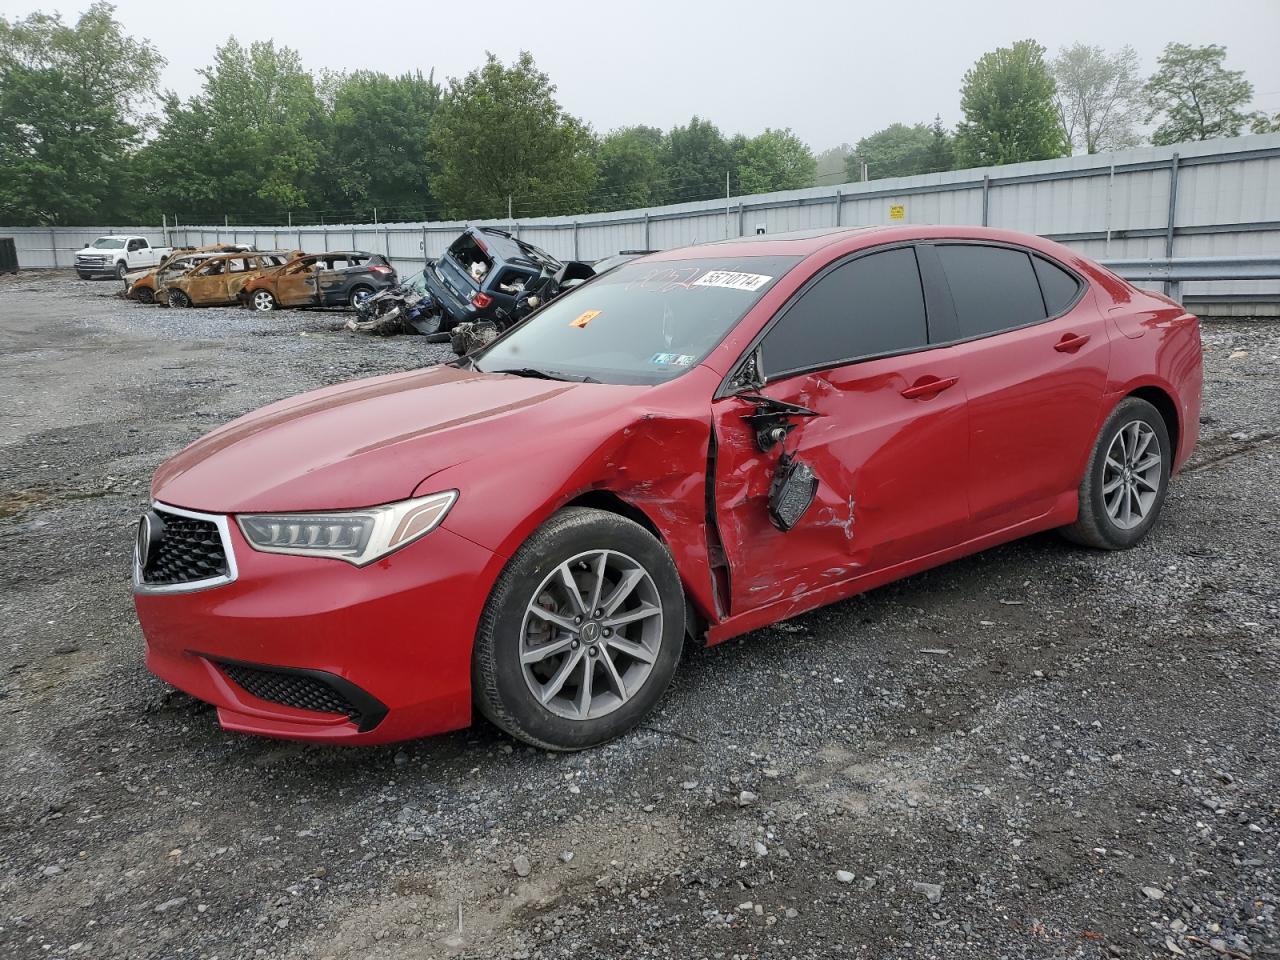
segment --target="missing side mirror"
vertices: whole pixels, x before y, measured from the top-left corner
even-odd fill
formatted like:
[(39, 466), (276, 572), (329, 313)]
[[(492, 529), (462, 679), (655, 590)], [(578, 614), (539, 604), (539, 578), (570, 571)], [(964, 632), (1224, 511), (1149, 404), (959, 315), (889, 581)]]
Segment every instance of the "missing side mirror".
[(767, 381), (763, 371), (763, 353), (761, 345), (757, 345), (755, 349), (743, 360), (732, 380), (732, 386), (736, 391), (758, 390), (764, 387)]

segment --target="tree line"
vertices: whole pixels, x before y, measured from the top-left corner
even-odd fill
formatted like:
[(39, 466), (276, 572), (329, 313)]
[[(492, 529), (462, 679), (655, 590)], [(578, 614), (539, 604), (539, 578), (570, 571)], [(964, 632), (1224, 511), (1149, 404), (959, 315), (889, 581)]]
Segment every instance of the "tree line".
[(874, 179), (1123, 148), (1141, 142), (1140, 125), (1158, 121), (1150, 140), (1161, 144), (1280, 129), (1280, 117), (1246, 112), (1253, 88), (1239, 71), (1227, 70), (1223, 47), (1169, 44), (1150, 78), (1139, 78), (1137, 53), (1127, 47), (1115, 53), (1077, 43), (1049, 61), (1044, 48), (1030, 39), (984, 54), (962, 78), (960, 124), (897, 124), (817, 156), (789, 129), (726, 136), (711, 120), (697, 116), (666, 131), (642, 124), (600, 134), (561, 107), (552, 81), (526, 52), (507, 65), (490, 55), (476, 70), (442, 83), (432, 73), (310, 72), (295, 51), (267, 42), (226, 41), (200, 73), (201, 89), (185, 99), (157, 87), (165, 60), (148, 40), (127, 36), (108, 3), (98, 2), (71, 25), (52, 13), (0, 21), (0, 222), (14, 225), (158, 222), (164, 213), (188, 223), (230, 220), (241, 223), (492, 218), (569, 214), (650, 206), (869, 178)]

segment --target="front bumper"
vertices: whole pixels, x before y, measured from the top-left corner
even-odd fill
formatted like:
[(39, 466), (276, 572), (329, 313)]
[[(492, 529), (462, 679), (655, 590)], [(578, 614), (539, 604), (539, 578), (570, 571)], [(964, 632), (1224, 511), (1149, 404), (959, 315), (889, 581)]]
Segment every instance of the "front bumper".
[(86, 276), (114, 276), (116, 271), (116, 262), (94, 261), (83, 262), (76, 260), (74, 266), (77, 273)]
[(467, 726), (471, 719), (470, 660), (476, 624), (501, 561), (490, 552), (441, 527), (399, 551), (361, 569), (339, 560), (261, 553), (250, 548), (233, 521), (223, 531), (236, 567), (233, 580), (203, 589), (156, 591), (135, 584), (135, 604), (145, 637), (147, 668), (167, 682), (217, 707), (219, 723), (226, 729), (297, 740), (374, 744), (425, 736)]

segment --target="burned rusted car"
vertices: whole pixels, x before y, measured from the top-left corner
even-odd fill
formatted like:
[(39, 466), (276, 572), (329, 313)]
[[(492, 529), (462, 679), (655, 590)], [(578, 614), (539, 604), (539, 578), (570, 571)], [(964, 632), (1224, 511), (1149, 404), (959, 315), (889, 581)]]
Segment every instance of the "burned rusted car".
[(177, 248), (163, 259), (158, 267), (126, 274), (124, 281), (124, 297), (145, 304), (154, 304), (159, 274), (163, 271), (169, 271), (170, 275), (180, 275), (218, 254), (253, 251), (253, 246), (220, 243), (199, 247), (189, 247)]
[(192, 268), (181, 272), (179, 263), (172, 270), (162, 269), (157, 278), (156, 301), (174, 307), (231, 305), (236, 303), (241, 290), (250, 282), (266, 272), (281, 267), (298, 256), (298, 251), (258, 251), (215, 255)]
[(241, 303), (261, 312), (293, 307), (360, 307), (369, 297), (396, 284), (397, 273), (384, 256), (361, 251), (344, 251), (302, 255), (280, 269), (265, 272), (243, 287), (238, 298)]

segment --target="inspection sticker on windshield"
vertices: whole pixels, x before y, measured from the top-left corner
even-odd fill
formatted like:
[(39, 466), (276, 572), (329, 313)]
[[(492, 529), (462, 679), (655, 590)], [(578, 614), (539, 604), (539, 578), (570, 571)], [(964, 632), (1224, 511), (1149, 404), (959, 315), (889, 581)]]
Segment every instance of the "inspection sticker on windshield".
[(602, 312), (598, 310), (594, 310), (584, 312), (570, 322), (570, 326), (578, 328), (584, 328), (596, 317)]
[(712, 270), (693, 282), (693, 286), (703, 286), (733, 289), (748, 292), (755, 292), (774, 278), (770, 276), (730, 271)]
[(679, 355), (671, 353), (658, 353), (651, 356), (649, 363), (658, 365), (691, 366), (695, 361), (697, 357), (690, 355)]

